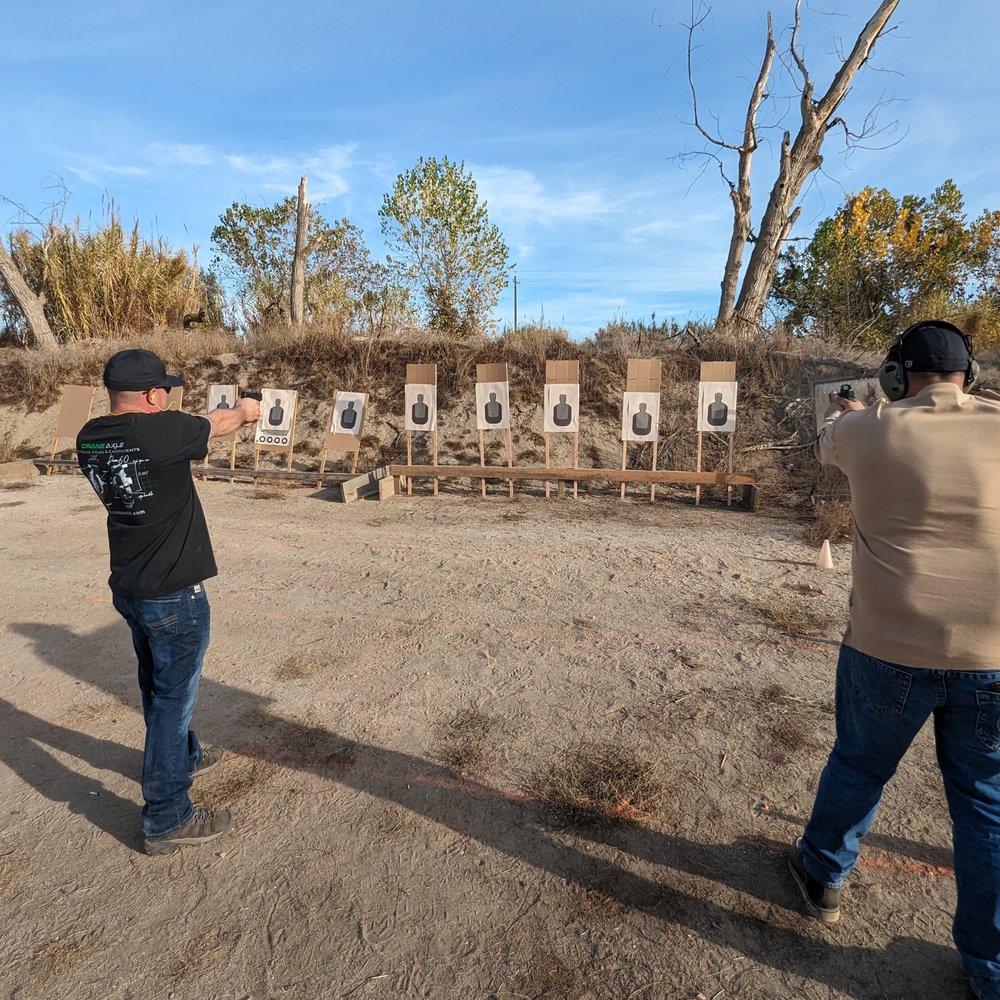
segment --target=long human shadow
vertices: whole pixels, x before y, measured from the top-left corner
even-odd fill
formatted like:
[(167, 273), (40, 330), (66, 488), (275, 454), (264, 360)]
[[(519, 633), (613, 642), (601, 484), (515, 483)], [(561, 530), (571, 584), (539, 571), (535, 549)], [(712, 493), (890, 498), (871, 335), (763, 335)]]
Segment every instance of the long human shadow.
[(54, 802), (64, 802), (72, 812), (79, 814), (127, 847), (138, 850), (139, 842), (136, 804), (111, 791), (100, 781), (83, 776), (63, 764), (45, 747), (71, 755), (98, 769), (115, 771), (135, 779), (141, 771), (141, 753), (113, 742), (93, 737), (41, 719), (0, 698), (0, 730), (5, 736), (0, 742), (0, 760), (26, 783)]
[[(403, 808), (506, 855), (662, 922), (700, 936), (707, 944), (735, 950), (775, 970), (820, 982), (856, 999), (959, 996), (963, 987), (957, 957), (952, 948), (912, 938), (895, 937), (885, 949), (872, 949), (803, 934), (798, 898), (775, 854), (775, 844), (741, 837), (729, 845), (706, 845), (659, 831), (633, 831), (615, 861), (592, 855), (579, 838), (555, 833), (547, 826), (544, 806), (530, 797), (512, 794), (463, 778), (447, 768), (409, 754), (351, 740), (329, 729), (289, 720), (270, 711), (271, 699), (206, 678), (199, 712), (203, 721), (213, 725), (212, 738), (224, 733), (227, 744), (237, 752), (316, 775)], [(84, 637), (62, 627), (32, 622), (9, 626), (32, 641), (42, 658), (70, 675), (118, 694), (122, 686), (109, 662), (109, 652), (120, 648), (122, 664), (131, 663), (130, 645), (112, 636), (122, 630), (110, 626)], [(697, 875), (770, 904), (765, 907), (734, 895), (731, 908), (716, 900), (670, 884), (669, 870)], [(661, 867), (664, 878), (649, 878), (626, 868), (625, 851)]]

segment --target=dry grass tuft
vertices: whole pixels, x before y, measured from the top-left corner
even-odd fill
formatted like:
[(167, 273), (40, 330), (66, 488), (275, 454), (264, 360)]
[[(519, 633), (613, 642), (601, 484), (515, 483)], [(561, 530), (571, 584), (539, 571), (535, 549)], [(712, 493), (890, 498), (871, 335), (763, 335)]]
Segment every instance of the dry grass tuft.
[(459, 772), (471, 769), (479, 765), (489, 749), (486, 743), (488, 737), (497, 729), (499, 721), (476, 709), (469, 708), (459, 710), (451, 717), (437, 724), (434, 743), (428, 755), (439, 764)]
[(654, 818), (663, 800), (664, 791), (656, 763), (646, 760), (633, 750), (614, 743), (583, 742), (566, 750), (553, 765), (536, 791), (543, 800), (550, 805), (561, 821), (567, 825), (602, 826), (618, 824), (641, 824)]
[(282, 500), (286, 499), (287, 491), (287, 487), (280, 485), (272, 484), (252, 489), (250, 495), (250, 499), (259, 500)]
[(0, 486), (0, 490), (7, 491), (21, 491), (33, 488), (39, 483), (27, 480), (21, 480)]
[(778, 720), (769, 727), (768, 733), (775, 746), (785, 751), (793, 752), (816, 748), (817, 744), (810, 731), (800, 719), (786, 717)]
[(768, 600), (750, 603), (750, 608), (766, 625), (794, 638), (804, 637), (819, 638), (825, 637), (830, 629), (835, 623), (835, 619), (829, 615), (818, 612), (793, 598), (782, 595), (772, 595)]
[(197, 798), (206, 795), (213, 801), (234, 802), (246, 797), (258, 788), (270, 782), (277, 772), (277, 764), (272, 761), (252, 758), (242, 755), (227, 753), (226, 758), (218, 769), (202, 779), (192, 795)]
[(276, 673), (277, 679), (282, 681), (306, 679), (315, 676), (323, 667), (323, 661), (316, 656), (304, 650), (299, 650), (284, 661), (279, 667)]
[(12, 431), (7, 431), (0, 440), (0, 465), (15, 461), (22, 458), (35, 456), (35, 450), (28, 439), (23, 439), (16, 443)]
[(66, 974), (88, 957), (95, 947), (94, 936), (89, 933), (54, 939), (36, 949), (30, 960), (30, 970), (32, 979), (37, 983), (47, 983)]

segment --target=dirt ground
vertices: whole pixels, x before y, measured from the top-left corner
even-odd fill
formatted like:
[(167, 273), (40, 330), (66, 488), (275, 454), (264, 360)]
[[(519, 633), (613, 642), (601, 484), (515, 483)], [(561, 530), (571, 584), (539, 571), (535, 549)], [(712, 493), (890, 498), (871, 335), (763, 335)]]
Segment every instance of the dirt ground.
[[(849, 583), (849, 551), (835, 545), (833, 572), (816, 569), (800, 524), (713, 503), (697, 510), (683, 493), (657, 504), (605, 495), (572, 500), (466, 492), (339, 505), (306, 488), (259, 500), (251, 486), (212, 481), (200, 485), (222, 575), (208, 585), (215, 623), (195, 722), (201, 738), (227, 747), (227, 761), (194, 787), (198, 804), (235, 806), (235, 829), (215, 844), (153, 859), (141, 853), (138, 779), (143, 732), (128, 631), (110, 606), (103, 510), (81, 476), (57, 475), (22, 489), (0, 488), (0, 559), (4, 568), (0, 661), (4, 678), (0, 722), (0, 996), (22, 999), (309, 998), (475, 1000), (711, 1000), (764, 998), (963, 999), (966, 990), (949, 932), (955, 896), (946, 808), (927, 730), (903, 762), (845, 894), (843, 919), (830, 928), (803, 916), (784, 863), (787, 847), (803, 826), (833, 733), (833, 676)], [(653, 761), (665, 794), (653, 821), (641, 826), (572, 825), (543, 800), (544, 778), (567, 751), (586, 739)]]

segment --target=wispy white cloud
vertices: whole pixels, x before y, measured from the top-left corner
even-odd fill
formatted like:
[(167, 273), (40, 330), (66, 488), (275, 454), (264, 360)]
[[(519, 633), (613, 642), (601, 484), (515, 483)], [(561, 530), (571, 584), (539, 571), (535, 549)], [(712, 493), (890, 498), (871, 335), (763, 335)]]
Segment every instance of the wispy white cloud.
[(159, 142), (149, 143), (143, 151), (153, 165), (166, 167), (177, 166), (209, 166), (218, 161), (218, 153), (206, 144)]
[(550, 226), (562, 222), (581, 222), (604, 215), (611, 211), (611, 206), (602, 192), (594, 189), (556, 190), (547, 187), (531, 172), (525, 169), (500, 166), (470, 166), (469, 170), (476, 182), (478, 193), (487, 203), (491, 218), (505, 221), (518, 225), (528, 223)]

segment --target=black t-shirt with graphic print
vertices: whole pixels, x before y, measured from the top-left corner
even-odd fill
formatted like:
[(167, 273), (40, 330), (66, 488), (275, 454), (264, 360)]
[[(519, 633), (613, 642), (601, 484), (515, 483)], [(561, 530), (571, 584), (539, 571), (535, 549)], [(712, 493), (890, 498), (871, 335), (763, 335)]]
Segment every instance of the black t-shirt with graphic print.
[(77, 438), (78, 463), (107, 509), (111, 572), (109, 584), (113, 592), (127, 598), (146, 599), (163, 596), (217, 575), (217, 569), (201, 504), (194, 488), (189, 462), (206, 457), (211, 424), (207, 418), (174, 411), (150, 414), (130, 413), (94, 418), (84, 426)]

